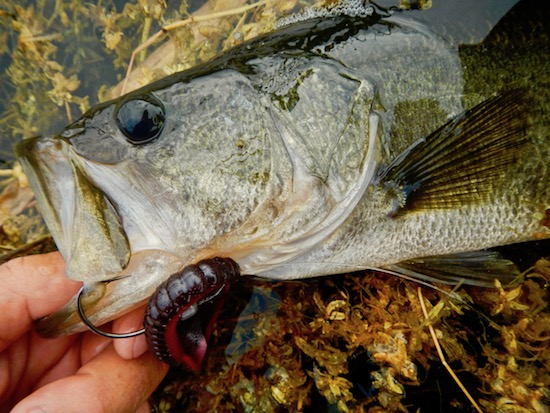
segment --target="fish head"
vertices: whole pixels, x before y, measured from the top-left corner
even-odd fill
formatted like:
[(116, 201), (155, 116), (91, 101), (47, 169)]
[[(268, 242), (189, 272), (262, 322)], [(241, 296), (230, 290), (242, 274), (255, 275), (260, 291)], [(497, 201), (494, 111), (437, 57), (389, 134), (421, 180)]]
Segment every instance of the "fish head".
[[(260, 201), (267, 185), (271, 169), (269, 133), (273, 128), (256, 92), (247, 77), (233, 69), (184, 81), (176, 79), (151, 90), (144, 89), (98, 106), (56, 136), (31, 138), (22, 142), (17, 149), (17, 154), (35, 192), (40, 209), (58, 247), (66, 261), (66, 271), (69, 277), (87, 283), (99, 282), (122, 276), (129, 276), (113, 284), (110, 301), (120, 300), (110, 313), (94, 319), (95, 310), (89, 309), (92, 320), (106, 321), (147, 298), (161, 281), (185, 265), (195, 261), (199, 252), (222, 234), (240, 225)], [(103, 298), (94, 305), (98, 308), (107, 306)], [(60, 325), (55, 332), (66, 328)]]
[[(209, 63), (168, 77), (115, 100), (98, 105), (56, 136), (32, 138), (21, 143), (16, 152), (32, 186), (46, 222), (67, 264), (67, 275), (94, 287), (97, 298), (84, 299), (86, 316), (97, 325), (113, 319), (144, 303), (164, 280), (187, 265), (213, 257), (229, 257), (238, 262), (243, 273), (282, 279), (310, 277), (333, 272), (334, 268), (288, 265), (291, 260), (323, 243), (350, 216), (375, 176), (384, 155), (382, 126), (386, 117), (375, 77), (362, 75), (355, 69), (325, 55), (301, 50), (277, 50), (294, 47), (282, 33), (240, 48)], [(42, 322), (42, 333), (49, 336), (82, 331), (74, 297), (68, 306)]]

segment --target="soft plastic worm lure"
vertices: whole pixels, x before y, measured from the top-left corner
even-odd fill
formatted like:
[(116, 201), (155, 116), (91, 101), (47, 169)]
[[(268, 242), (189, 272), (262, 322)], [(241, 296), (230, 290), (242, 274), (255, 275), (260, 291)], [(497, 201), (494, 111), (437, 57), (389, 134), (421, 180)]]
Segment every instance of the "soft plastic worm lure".
[(200, 370), (206, 352), (208, 339), (232, 284), (238, 280), (240, 273), (239, 265), (230, 258), (221, 258), (217, 257), (198, 262), (196, 265), (189, 265), (179, 272), (173, 274), (159, 286), (151, 298), (146, 309), (144, 321), (145, 333), (149, 346), (157, 358), (171, 365), (185, 365), (195, 372)]
[[(173, 274), (159, 286), (151, 297), (146, 309), (143, 329), (128, 333), (113, 333), (104, 331), (95, 326), (86, 316), (82, 304), (82, 297), (85, 292), (85, 286), (79, 290), (77, 300), (77, 309), (81, 319), (96, 334), (111, 338), (129, 338), (145, 333), (150, 348), (158, 359), (170, 365), (185, 365), (195, 372), (199, 371), (206, 353), (208, 340), (221, 309), (228, 295), (231, 284), (236, 282), (240, 275), (240, 269), (237, 263), (229, 258), (216, 257), (200, 261), (195, 265), (190, 265)], [(105, 282), (113, 282), (119, 278), (115, 278)]]

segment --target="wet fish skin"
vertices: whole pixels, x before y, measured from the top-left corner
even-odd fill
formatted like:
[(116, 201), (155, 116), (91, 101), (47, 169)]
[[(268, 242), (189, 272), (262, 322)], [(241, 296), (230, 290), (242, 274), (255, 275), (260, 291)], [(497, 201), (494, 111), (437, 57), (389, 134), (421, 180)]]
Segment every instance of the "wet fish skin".
[[(109, 285), (109, 292), (88, 305), (85, 312), (96, 324), (113, 318), (143, 302), (161, 281), (186, 264), (214, 256), (229, 256), (237, 261), (245, 273), (280, 279), (302, 278), (376, 267), (394, 268), (400, 262), (459, 253), (475, 284), (479, 261), (502, 269), (503, 263), (493, 255), (475, 255), (470, 251), (527, 240), (550, 233), (539, 224), (550, 203), (548, 125), (548, 49), (531, 58), (532, 48), (524, 47), (525, 61), (510, 60), (496, 72), (486, 71), (477, 79), (475, 67), (490, 63), (492, 55), (506, 54), (497, 42), (484, 54), (473, 48), (459, 50), (404, 13), (389, 17), (376, 11), (368, 18), (337, 17), (302, 21), (244, 45), (204, 65), (170, 77), (111, 102), (100, 105), (57, 136), (32, 139), (22, 143), (17, 151), (54, 237), (67, 262), (68, 275), (91, 284), (123, 274), (132, 275)], [(160, 136), (140, 146), (129, 143), (116, 120), (121, 108), (137, 99), (159, 106), (165, 115)], [(487, 155), (481, 144), (473, 161), (456, 155), (465, 129), (473, 131), (472, 146), (484, 139), (498, 145), (509, 128), (511, 156)], [(49, 336), (81, 330), (72, 304), (41, 323), (42, 332)], [(442, 157), (424, 162), (423, 146), (433, 145)], [(489, 119), (498, 119), (492, 130), (484, 130)], [(500, 119), (499, 104), (509, 109)], [(445, 181), (444, 175), (460, 177), (452, 182)], [(539, 34), (542, 42), (548, 39), (547, 33)], [(87, 222), (84, 229), (75, 223)]]

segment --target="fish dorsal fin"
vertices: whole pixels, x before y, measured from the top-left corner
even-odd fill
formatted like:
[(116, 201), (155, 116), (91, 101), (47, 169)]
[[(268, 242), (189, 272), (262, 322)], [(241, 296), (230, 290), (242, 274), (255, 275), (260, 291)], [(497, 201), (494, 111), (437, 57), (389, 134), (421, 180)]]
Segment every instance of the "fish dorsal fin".
[(451, 120), (426, 138), (414, 144), (394, 160), (379, 176), (379, 182), (391, 189), (403, 193), (404, 202), (397, 214), (414, 210), (455, 208), (465, 205), (486, 201), (492, 192), (502, 184), (502, 180), (513, 164), (518, 161), (527, 138), (526, 134), (528, 113), (523, 90), (517, 89), (502, 94), (487, 100)]
[(504, 285), (511, 283), (519, 275), (519, 271), (513, 262), (502, 257), (498, 252), (484, 250), (448, 255), (433, 256), (414, 259), (385, 267), (389, 270), (422, 280), (450, 284), (455, 284), (462, 282), (466, 284), (487, 287), (494, 287), (496, 278)]

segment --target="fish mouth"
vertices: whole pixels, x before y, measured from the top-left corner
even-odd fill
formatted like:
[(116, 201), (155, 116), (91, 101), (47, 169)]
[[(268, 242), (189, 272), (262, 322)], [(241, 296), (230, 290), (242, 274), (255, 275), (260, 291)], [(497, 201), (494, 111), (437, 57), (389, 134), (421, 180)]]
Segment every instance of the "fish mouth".
[[(85, 283), (81, 304), (84, 312), (89, 321), (97, 326), (113, 320), (145, 304), (161, 281), (182, 268), (182, 262), (176, 255), (160, 250), (144, 250), (132, 255), (127, 267), (116, 277), (116, 281), (107, 280), (98, 282)], [(78, 311), (77, 296), (76, 294), (65, 306), (52, 314), (36, 321), (34, 325), (36, 331), (43, 337), (56, 337), (85, 331), (89, 328), (83, 323)]]
[(67, 275), (75, 280), (90, 281), (100, 281), (109, 279), (121, 273), (128, 265), (131, 253), (130, 246), (119, 216), (109, 200), (88, 178), (71, 155), (70, 144), (60, 137), (35, 137), (23, 141), (16, 148), (17, 156), (33, 190), (43, 217), (57, 245), (67, 264), (66, 269)]
[[(119, 317), (143, 304), (152, 293), (160, 280), (181, 267), (180, 260), (172, 254), (159, 250), (144, 250), (133, 254), (119, 215), (106, 195), (96, 187), (79, 165), (77, 157), (73, 155), (70, 144), (61, 137), (37, 137), (25, 140), (18, 145), (16, 153), (33, 190), (41, 213), (66, 263), (66, 272), (68, 277), (85, 283), (83, 306), (86, 315), (94, 324), (99, 325)], [(76, 295), (61, 309), (35, 323), (36, 330), (45, 337), (54, 337), (83, 331), (87, 329), (77, 313)], [(125, 277), (119, 281), (111, 283), (107, 281), (119, 277)]]

